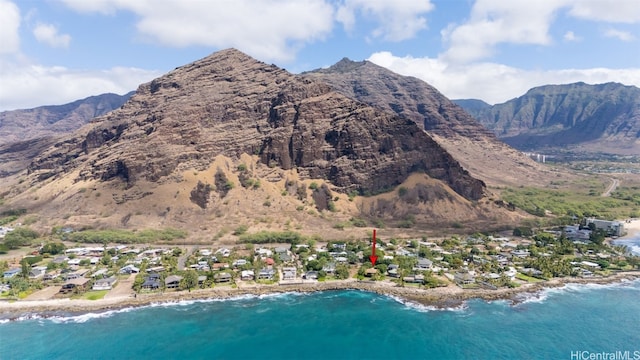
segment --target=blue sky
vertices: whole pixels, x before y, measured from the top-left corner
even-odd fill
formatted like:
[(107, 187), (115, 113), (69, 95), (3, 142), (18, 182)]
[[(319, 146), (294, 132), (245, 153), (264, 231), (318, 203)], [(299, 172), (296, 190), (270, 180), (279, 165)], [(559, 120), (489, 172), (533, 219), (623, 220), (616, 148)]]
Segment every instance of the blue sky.
[(450, 98), (477, 98), (492, 103), (499, 103), (521, 95), (534, 86), (582, 81), (593, 84), (611, 81), (640, 87), (640, 0), (171, 0), (0, 0), (0, 111), (63, 103), (106, 92), (124, 93), (173, 69), (225, 48), (234, 47), (262, 61), (275, 64), (295, 73), (331, 65), (345, 56), (353, 60), (369, 60), (401, 74), (415, 76), (428, 82)]

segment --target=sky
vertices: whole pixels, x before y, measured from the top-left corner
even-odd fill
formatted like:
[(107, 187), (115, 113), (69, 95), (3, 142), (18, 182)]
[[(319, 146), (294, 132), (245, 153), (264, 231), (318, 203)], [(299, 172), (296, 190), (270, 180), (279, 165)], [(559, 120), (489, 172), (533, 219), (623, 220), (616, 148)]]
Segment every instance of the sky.
[(293, 73), (330, 66), (346, 56), (354, 61), (368, 60), (403, 75), (415, 76), (431, 84), (450, 99), (475, 98), (495, 105), (522, 95), (535, 86), (583, 81), (590, 84), (616, 82), (640, 87), (640, 0), (0, 0), (0, 111), (60, 104), (108, 92), (123, 94), (178, 67), (230, 47), (236, 48), (261, 61), (275, 64)]

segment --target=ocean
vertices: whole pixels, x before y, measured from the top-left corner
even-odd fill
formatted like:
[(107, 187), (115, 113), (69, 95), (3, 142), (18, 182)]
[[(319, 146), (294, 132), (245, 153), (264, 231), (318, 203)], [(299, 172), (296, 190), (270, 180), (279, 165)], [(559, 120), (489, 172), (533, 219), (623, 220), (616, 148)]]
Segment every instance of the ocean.
[(611, 241), (615, 245), (622, 245), (628, 248), (629, 252), (637, 256), (640, 256), (640, 233), (639, 233), (628, 238), (622, 239), (618, 239)]
[(10, 321), (0, 320), (0, 359), (329, 359), (587, 359), (598, 354), (615, 354), (617, 359), (640, 359), (640, 280), (608, 285), (568, 285), (522, 296), (517, 302), (471, 300), (456, 308), (438, 309), (405, 303), (399, 299), (361, 291), (330, 291), (307, 294), (294, 293), (265, 296), (251, 296), (234, 299), (190, 301), (78, 315), (62, 315), (45, 318), (32, 316)]

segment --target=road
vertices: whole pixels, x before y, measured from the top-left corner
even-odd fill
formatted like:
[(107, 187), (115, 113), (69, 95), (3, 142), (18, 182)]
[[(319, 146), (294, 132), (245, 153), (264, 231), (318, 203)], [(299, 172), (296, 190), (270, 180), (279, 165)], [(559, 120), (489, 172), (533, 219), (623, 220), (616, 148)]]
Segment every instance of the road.
[(614, 178), (611, 178), (611, 183), (607, 189), (605, 189), (607, 190), (600, 195), (603, 197), (608, 197), (612, 194), (611, 193), (615, 191), (619, 185), (619, 180)]

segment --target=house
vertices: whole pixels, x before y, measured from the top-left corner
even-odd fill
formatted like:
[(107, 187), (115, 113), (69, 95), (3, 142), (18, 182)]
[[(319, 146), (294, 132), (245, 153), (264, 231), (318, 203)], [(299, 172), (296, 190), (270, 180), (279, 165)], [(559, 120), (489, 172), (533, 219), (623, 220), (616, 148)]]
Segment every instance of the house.
[(206, 280), (207, 280), (207, 276), (203, 275), (199, 275), (201, 276), (198, 276), (198, 284), (199, 286), (203, 286)]
[(91, 279), (85, 278), (77, 278), (69, 280), (63, 285), (63, 289), (65, 285), (72, 285), (74, 286), (70, 286), (71, 290), (71, 291), (76, 290), (81, 291), (86, 290), (88, 284), (90, 280)]
[(238, 259), (234, 261), (233, 260), (232, 266), (235, 267), (240, 267), (244, 266), (248, 263), (246, 259)]
[(7, 278), (12, 278), (17, 275), (21, 272), (21, 269), (19, 268), (16, 268), (5, 271), (3, 274), (3, 278), (9, 279)]
[(332, 245), (333, 248), (336, 249), (344, 251), (346, 250), (346, 243), (337, 243)]
[(92, 275), (93, 278), (103, 278), (106, 273), (107, 275), (108, 269), (103, 268), (98, 270), (94, 273)]
[(144, 282), (141, 286), (141, 288), (151, 290), (155, 290), (159, 288), (160, 288), (160, 277), (157, 273), (155, 274), (151, 274), (145, 278)]
[(222, 248), (218, 250), (217, 249), (216, 254), (220, 254), (224, 257), (229, 257), (231, 253), (232, 252), (228, 249), (226, 248)]
[(296, 268), (294, 267), (284, 267), (282, 268), (283, 276), (283, 280), (294, 280), (296, 277)]
[(278, 254), (278, 258), (283, 262), (291, 262), (293, 259), (291, 255), (289, 253), (285, 252), (285, 253)]
[(390, 264), (387, 269), (387, 275), (391, 277), (397, 278), (400, 276), (399, 271), (399, 266), (396, 264)]
[(375, 268), (369, 268), (365, 270), (365, 276), (367, 277), (371, 277), (377, 274), (378, 272), (379, 271)]
[(243, 270), (241, 273), (241, 280), (245, 281), (249, 281), (254, 280), (254, 271), (252, 270)]
[(475, 276), (468, 272), (456, 272), (454, 275), (454, 282), (455, 282), (459, 285), (466, 285), (473, 284), (475, 281)]
[(67, 264), (71, 266), (75, 265), (79, 265), (82, 259), (78, 258), (76, 258), (68, 260)]
[(128, 274), (139, 273), (139, 268), (131, 264), (129, 264), (120, 269), (119, 272), (121, 274)]
[(317, 280), (318, 276), (318, 272), (316, 271), (307, 271), (302, 277), (304, 278), (302, 279), (313, 280)]
[(176, 275), (169, 275), (165, 280), (165, 287), (169, 289), (176, 288), (180, 287), (180, 282), (183, 278), (182, 276)]
[(264, 268), (260, 270), (258, 274), (258, 279), (267, 280), (272, 280), (275, 274), (275, 270), (272, 268)]
[(150, 273), (158, 273), (166, 271), (164, 270), (166, 269), (162, 266), (154, 266), (156, 267), (151, 267), (147, 269), (147, 272)]
[(581, 261), (581, 265), (594, 269), (599, 269), (602, 267), (598, 264), (593, 262), (587, 261)]
[(332, 262), (329, 262), (322, 267), (322, 271), (323, 271), (328, 274), (334, 274), (336, 270), (336, 263)]
[(47, 267), (45, 266), (34, 266), (36, 267), (32, 267), (29, 273), (29, 278), (33, 279), (37, 279), (43, 277), (45, 274), (47, 270)]
[(524, 250), (518, 249), (520, 250), (515, 250), (511, 252), (512, 255), (521, 258), (525, 258), (529, 256), (530, 254), (528, 250)]
[(57, 256), (51, 261), (56, 264), (60, 264), (64, 263), (64, 262), (69, 260), (69, 258), (64, 255), (61, 255)]
[(255, 250), (255, 254), (260, 256), (262, 258), (270, 257), (273, 254), (271, 250), (264, 248), (260, 248)]
[(407, 283), (414, 283), (423, 284), (424, 282), (424, 275), (419, 274), (415, 274), (415, 275), (403, 277), (403, 281)]
[(231, 281), (232, 279), (232, 277), (230, 273), (224, 272), (220, 272), (222, 273), (217, 273), (214, 277), (214, 282), (219, 283), (227, 283)]
[(47, 273), (43, 276), (43, 280), (46, 281), (48, 281), (56, 279), (60, 274), (58, 271), (53, 271), (49, 273)]
[(430, 270), (433, 264), (433, 263), (431, 260), (423, 258), (419, 258), (415, 269), (418, 271), (425, 271)]
[(113, 277), (99, 279), (95, 281), (94, 286), (93, 284), (92, 290), (111, 290), (117, 279), (115, 276), (111, 276)]

